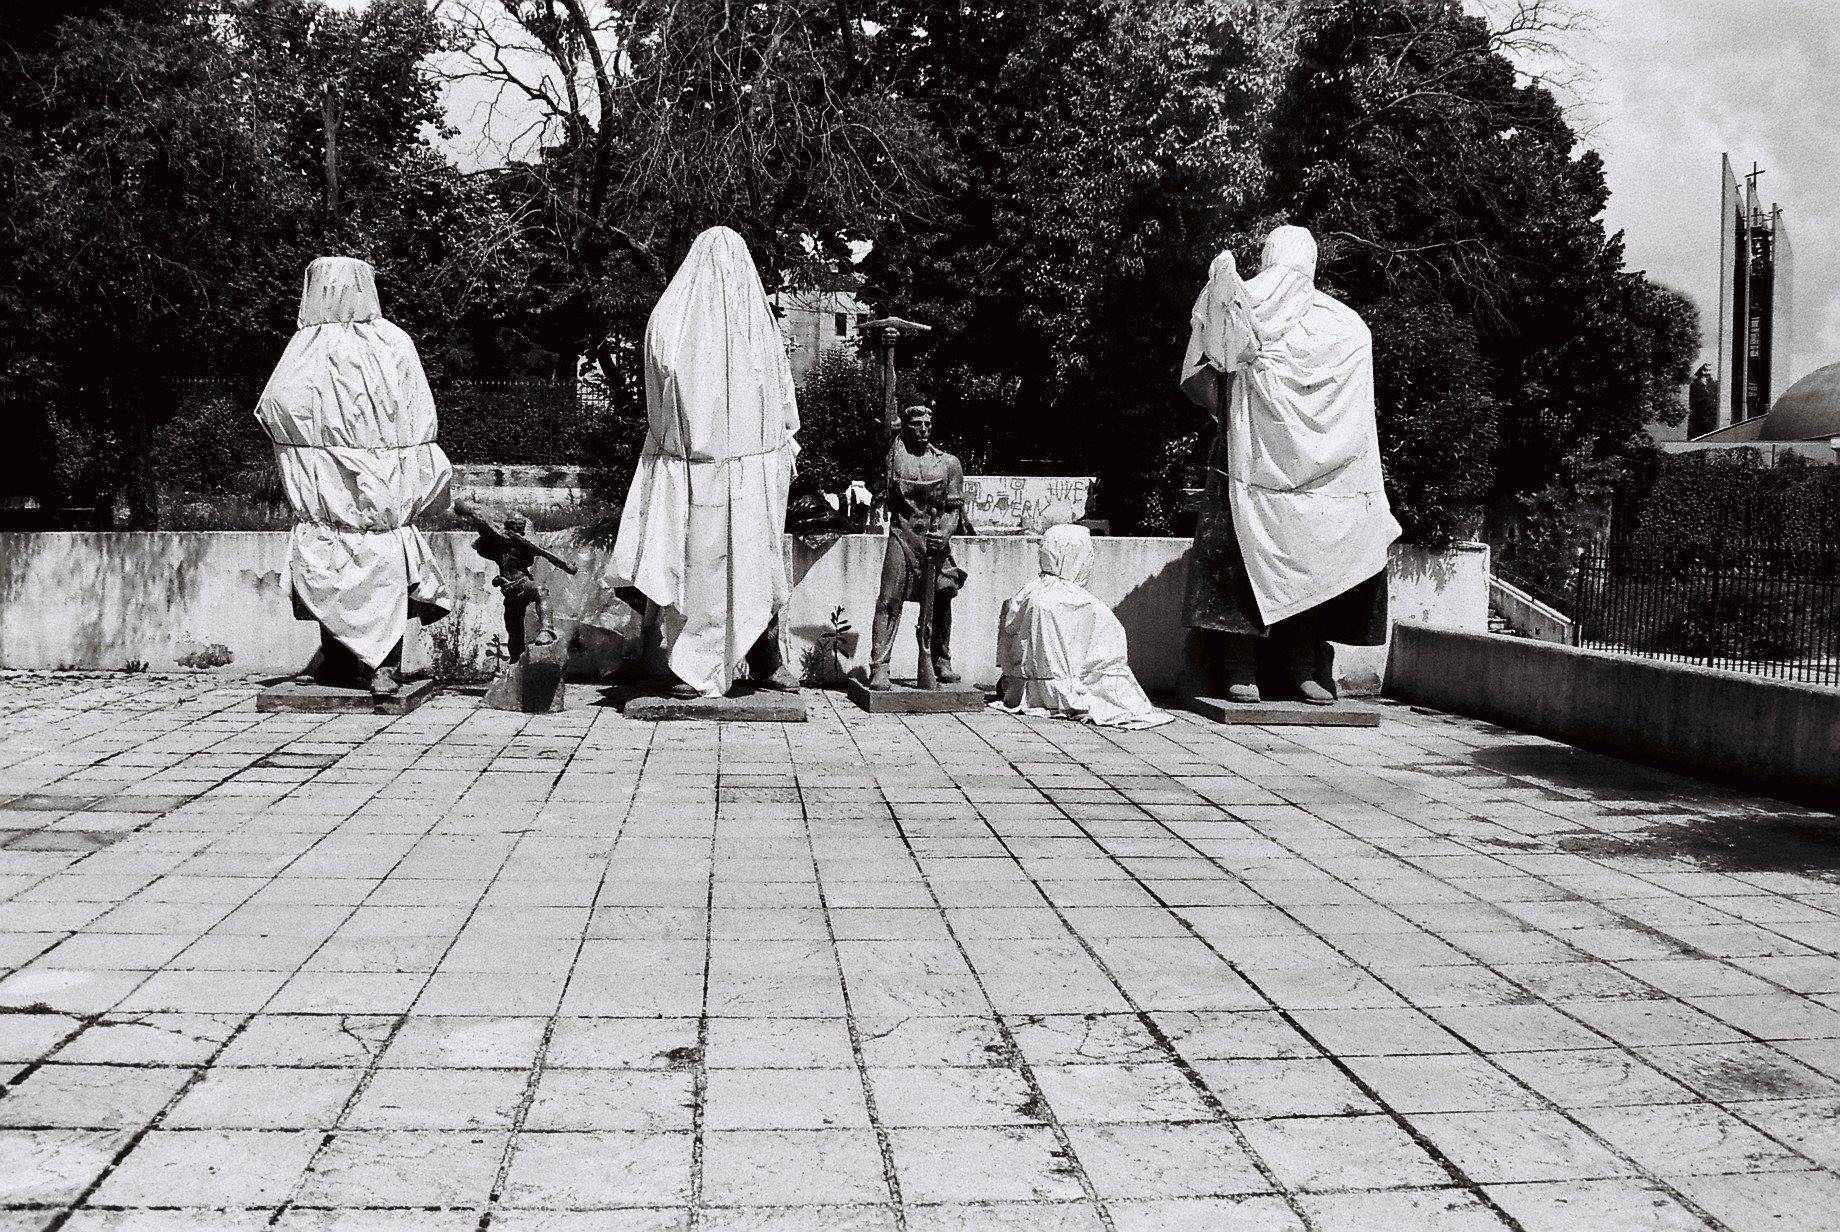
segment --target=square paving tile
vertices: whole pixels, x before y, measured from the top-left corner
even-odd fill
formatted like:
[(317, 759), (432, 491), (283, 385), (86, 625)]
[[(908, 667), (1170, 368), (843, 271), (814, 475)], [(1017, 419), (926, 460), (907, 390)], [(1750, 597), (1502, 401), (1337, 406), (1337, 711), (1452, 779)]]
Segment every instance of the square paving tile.
[(709, 1072), (705, 1100), (705, 1123), (711, 1130), (868, 1128), (869, 1122), (862, 1079), (855, 1069), (777, 1070), (728, 1069)]
[(58, 1204), (74, 1200), (103, 1172), (115, 1155), (130, 1139), (129, 1131), (37, 1130), (0, 1129), (0, 1203)]
[(921, 1203), (1075, 1200), (1083, 1195), (1071, 1160), (1066, 1157), (1048, 1129), (1036, 1126), (890, 1129), (889, 1133), (895, 1164), (904, 1202)]
[(363, 1075), (361, 1070), (322, 1068), (214, 1068), (206, 1074), (163, 1119), (164, 1128), (266, 1129), (329, 1129), (337, 1124), (341, 1112)]
[[(884, 1162), (874, 1134), (865, 1127), (809, 1130), (735, 1130), (706, 1132), (703, 1159), (703, 1199), (712, 1206), (844, 1204), (887, 1201), (890, 1196), (884, 1175)], [(904, 1194), (911, 1201), (919, 1195)]]
[(1677, 1186), (1684, 1196), (1707, 1211), (1734, 1232), (1753, 1232), (1790, 1227), (1811, 1232), (1835, 1232), (1840, 1229), (1840, 1178), (1828, 1172), (1772, 1173), (1756, 1176), (1705, 1176), (1681, 1178)]
[(304, 1173), (322, 1138), (317, 1132), (272, 1132), (241, 1130), (151, 1130), (101, 1185), (92, 1201), (103, 1206), (272, 1206), (288, 1196)]
[(1242, 1128), (1251, 1145), (1283, 1186), (1301, 1190), (1388, 1189), (1404, 1185), (1433, 1186), (1450, 1184), (1451, 1176), (1391, 1118), (1383, 1116), (1280, 1119), (1245, 1123)]
[(508, 1129), (526, 1088), (526, 1073), (511, 1070), (379, 1069), (372, 1075), (340, 1123), (350, 1130), (463, 1130)]
[(1173, 1064), (1149, 1063), (1134, 1065), (1093, 1065), (1035, 1066), (1034, 1073), (1054, 1117), (1064, 1124), (1204, 1120), (1215, 1114), (1180, 1069)]
[[(652, 1134), (611, 1131), (607, 1132), (525, 1132), (517, 1140), (501, 1205), (510, 1208), (570, 1209), (678, 1205), (689, 1201), (693, 1143), (689, 1133)], [(591, 1226), (608, 1227), (604, 1221)]]
[(1712, 1226), (1652, 1182), (1630, 1179), (1526, 1183), (1488, 1186), (1485, 1192), (1529, 1232), (1579, 1232), (1583, 1229), (1626, 1229), (1630, 1232), (1702, 1232)]
[(475, 1206), (485, 1202), (507, 1141), (504, 1132), (476, 1131), (346, 1129), (339, 1132), (314, 1161), (297, 1197), (302, 1205), (338, 1207)]
[(1216, 1123), (1192, 1125), (1147, 1124), (1072, 1126), (1067, 1132), (1080, 1166), (1102, 1198), (1162, 1199), (1261, 1193), (1271, 1189), (1244, 1146), (1227, 1124)]
[(1118, 1232), (1215, 1232), (1219, 1229), (1232, 1229), (1236, 1232), (1303, 1232), (1304, 1225), (1286, 1202), (1276, 1197), (1256, 1196), (1252, 1197), (1207, 1197), (1113, 1200), (1107, 1204)]
[(1300, 1202), (1319, 1232), (1371, 1232), (1375, 1229), (1410, 1229), (1414, 1232), (1501, 1232), (1511, 1225), (1469, 1190), (1445, 1188), (1389, 1193), (1369, 1193), (1334, 1195), (1305, 1195)]
[(191, 1069), (49, 1064), (32, 1072), (26, 1079), (9, 1088), (0, 1100), (0, 1126), (28, 1128), (132, 1129), (147, 1125), (194, 1075)]
[(1019, 1070), (994, 1068), (900, 1068), (871, 1071), (877, 1119), (881, 1125), (900, 1128), (1021, 1125), (1042, 1122), (1045, 1112)]
[[(525, 1121), (526, 1129), (544, 1131), (623, 1130), (656, 1134), (674, 1130), (689, 1131), (692, 1123), (693, 1078), (688, 1072), (660, 1070), (592, 1070), (547, 1070), (541, 1075)], [(520, 1096), (524, 1074), (517, 1074)]]
[(1327, 1060), (1241, 1059), (1197, 1062), (1195, 1068), (1232, 1119), (1340, 1115), (1377, 1111), (1375, 1105), (1335, 1064)]
[(1655, 1176), (1665, 1179), (1686, 1175), (1714, 1175), (1807, 1170), (1809, 1161), (1773, 1142), (1729, 1113), (1701, 1104), (1669, 1104), (1656, 1106), (1590, 1109), (1576, 1113), (1578, 1120)]
[(1521, 1111), (1415, 1114), (1409, 1120), (1469, 1179), (1483, 1185), (1509, 1181), (1582, 1180), (1635, 1175), (1636, 1167), (1598, 1144), (1579, 1124), (1551, 1111)]

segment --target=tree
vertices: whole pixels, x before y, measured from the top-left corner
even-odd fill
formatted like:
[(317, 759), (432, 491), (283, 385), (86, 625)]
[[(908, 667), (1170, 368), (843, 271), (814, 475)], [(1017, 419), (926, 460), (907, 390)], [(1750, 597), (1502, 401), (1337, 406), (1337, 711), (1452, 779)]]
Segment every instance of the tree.
[(540, 250), (535, 311), (554, 350), (593, 359), (610, 387), (637, 396), (635, 351), (646, 314), (696, 234), (712, 224), (730, 225), (746, 238), (764, 277), (771, 283), (808, 260), (842, 259), (852, 241), (870, 239), (919, 195), (918, 175), (931, 156), (926, 134), (883, 71), (885, 30), (872, 36), (871, 12), (857, 0), (786, 0), (741, 6), (719, 0), (642, 0), (618, 6), (590, 0), (457, 0), (467, 49), (458, 77), (484, 83), (492, 93), (487, 128), (511, 131), (502, 149), (510, 164), (496, 177), (504, 200), (521, 215), (527, 236)]
[(1493, 479), (1497, 411), (1487, 392), (1487, 374), (1472, 326), (1444, 303), (1386, 299), (1367, 306), (1365, 318), (1374, 338), (1377, 407), (1384, 473), (1390, 502), (1406, 541), (1437, 549), (1476, 534), (1476, 517)]
[[(889, 443), (881, 420), (883, 401), (880, 366), (842, 348), (823, 351), (799, 389), (800, 433), (799, 482), (820, 491), (838, 492), (857, 479), (880, 491)], [(917, 399), (903, 373), (897, 385), (903, 406)]]
[[(0, 51), (0, 200), (0, 258), (14, 275), (0, 296), (0, 404), (37, 433), (28, 448), (11, 456), (14, 484), (48, 499), (111, 504), (124, 494), (140, 525), (154, 516), (154, 437), (176, 408), (175, 379), (207, 373), (235, 381), (250, 399), (292, 328), (302, 268), (312, 257), (335, 251), (367, 257), (379, 266), (390, 315), (437, 338), (431, 366), (440, 369), (445, 325), (483, 302), (511, 240), (509, 227), (483, 186), (469, 184), (429, 148), (423, 128), (439, 112), (424, 62), (442, 44), (421, 0), (377, 0), (361, 19), (306, 0), (251, 0), (222, 7), (175, 2), (140, 5), (69, 4)], [(327, 211), (324, 81), (341, 80), (340, 211)]]
[[(1537, 2), (1516, 7), (1507, 26), (1493, 28), (1454, 0), (1318, 0), (1306, 8), (1296, 63), (1275, 114), (1268, 146), (1274, 209), (1323, 238), (1322, 279), (1359, 311), (1384, 302), (1433, 315), (1447, 310), (1474, 332), (1475, 367), (1451, 374), (1452, 388), (1480, 377), (1497, 424), (1488, 491), (1494, 517), (1507, 517), (1525, 497), (1590, 482), (1637, 449), (1651, 420), (1678, 422), (1689, 363), (1698, 346), (1696, 315), (1684, 298), (1626, 270), (1621, 236), (1606, 234), (1600, 218), (1608, 193), (1599, 156), (1582, 148), (1552, 93), (1536, 81), (1520, 80), (1504, 52), (1515, 38), (1537, 37), (1545, 13)], [(1480, 445), (1491, 435), (1479, 418), (1473, 438)]]
[(1283, 67), (1286, 5), (1242, 0), (1107, 0), (1099, 3), (918, 0), (903, 9), (907, 25), (926, 34), (903, 49), (904, 73), (947, 147), (937, 207), (892, 229), (868, 261), (871, 298), (939, 326), (920, 360), (955, 446), (963, 434), (1011, 466), (1031, 460), (1098, 472), (1104, 509), (1121, 529), (1144, 525), (1145, 511), (1171, 503), (1150, 490), (1172, 474), (1155, 460), (1163, 443), (1199, 422), (1174, 387), (1191, 304), (1215, 253), (1244, 239), (1263, 182), (1258, 136)]

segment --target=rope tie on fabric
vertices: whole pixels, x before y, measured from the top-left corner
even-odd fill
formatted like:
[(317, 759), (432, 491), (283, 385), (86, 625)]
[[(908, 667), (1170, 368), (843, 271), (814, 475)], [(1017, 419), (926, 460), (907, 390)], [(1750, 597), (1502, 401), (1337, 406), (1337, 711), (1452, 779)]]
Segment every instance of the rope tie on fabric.
[(678, 452), (667, 452), (647, 446), (646, 453), (657, 458), (709, 464), (723, 464), (761, 457), (774, 457), (785, 451), (790, 441), (779, 446), (759, 451), (743, 454), (736, 454), (721, 458), (691, 458), (686, 454)]
[(434, 438), (409, 444), (389, 446), (328, 445), (319, 443), (276, 441), (271, 439), (271, 443), (278, 448), (302, 449), (328, 451), (339, 450), (355, 452), (369, 452), (382, 453), (406, 451), (438, 443)]
[(413, 528), (409, 526), (383, 528), (357, 528), (342, 526), (335, 523), (318, 521), (311, 519), (304, 519), (297, 522), (296, 526), (315, 526), (341, 534), (382, 535), (393, 535)]

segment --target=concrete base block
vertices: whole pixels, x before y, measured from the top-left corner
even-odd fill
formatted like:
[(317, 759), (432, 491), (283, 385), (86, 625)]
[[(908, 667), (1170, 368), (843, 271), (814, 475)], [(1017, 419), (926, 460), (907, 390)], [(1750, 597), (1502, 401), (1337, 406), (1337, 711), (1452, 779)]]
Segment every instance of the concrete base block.
[(564, 676), (569, 653), (566, 642), (559, 641), (546, 646), (529, 648), (518, 661), (506, 667), (489, 688), (482, 703), (487, 708), (526, 713), (556, 713), (566, 709)]
[(679, 699), (666, 696), (646, 695), (635, 697), (626, 703), (623, 712), (626, 718), (641, 721), (687, 721), (791, 723), (808, 721), (802, 694), (764, 690), (726, 697)]
[(920, 689), (906, 682), (898, 682), (891, 690), (870, 690), (862, 680), (849, 678), (845, 683), (850, 697), (861, 709), (873, 714), (905, 714), (970, 712), (982, 710), (986, 703), (986, 692), (973, 685), (963, 684), (943, 685), (931, 690)]
[(1332, 706), (1317, 706), (1298, 701), (1264, 701), (1257, 703), (1238, 703), (1212, 697), (1195, 697), (1184, 702), (1190, 711), (1210, 720), (1228, 725), (1335, 727), (1375, 728), (1381, 724), (1379, 712), (1343, 700)]
[(440, 689), (439, 683), (431, 679), (404, 682), (394, 697), (376, 699), (365, 689), (301, 683), (290, 680), (268, 686), (257, 695), (257, 712), (352, 713), (387, 715), (405, 715), (416, 709), (436, 695)]

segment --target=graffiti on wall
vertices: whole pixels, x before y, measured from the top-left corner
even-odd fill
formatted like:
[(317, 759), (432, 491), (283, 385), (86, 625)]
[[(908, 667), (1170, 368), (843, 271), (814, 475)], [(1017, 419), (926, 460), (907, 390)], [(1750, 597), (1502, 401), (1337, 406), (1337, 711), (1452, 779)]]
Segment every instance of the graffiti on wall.
[(1037, 476), (965, 476), (966, 513), (978, 535), (1035, 534), (1055, 525), (1077, 521), (1085, 517), (1092, 477)]

